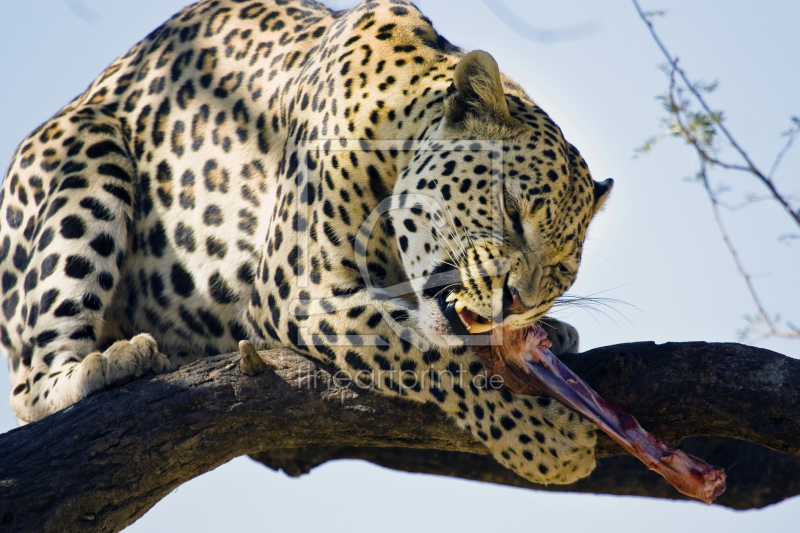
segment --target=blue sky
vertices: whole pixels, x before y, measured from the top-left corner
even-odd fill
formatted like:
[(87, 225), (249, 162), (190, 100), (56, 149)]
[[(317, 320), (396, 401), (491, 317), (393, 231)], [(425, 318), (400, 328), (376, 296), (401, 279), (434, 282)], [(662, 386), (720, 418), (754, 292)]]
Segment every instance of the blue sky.
[[(581, 330), (583, 348), (634, 341), (734, 341), (753, 305), (722, 242), (700, 185), (685, 181), (698, 167), (692, 151), (669, 139), (644, 158), (633, 159), (633, 149), (659, 130), (660, 107), (654, 96), (666, 90), (666, 78), (656, 67), (664, 61), (630, 2), (502, 0), (514, 17), (509, 26), (480, 0), (433, 0), (416, 2), (442, 35), (465, 49), (484, 49), (550, 114), (585, 157), (596, 179), (614, 178), (616, 185), (608, 206), (592, 228), (578, 281), (570, 292), (582, 295), (599, 294), (627, 302), (613, 305), (607, 316), (576, 311), (561, 315)], [(181, 487), (127, 531), (214, 531), (222, 529), (266, 530), (262, 522), (277, 530), (302, 531), (317, 527), (332, 531), (372, 528), (384, 531), (503, 528), (632, 531), (645, 527), (650, 531), (793, 531), (800, 511), (798, 498), (758, 511), (737, 513), (700, 504), (605, 496), (547, 494), (428, 476), (401, 474), (357, 462), (330, 463), (299, 479), (291, 479), (240, 458)], [(781, 144), (791, 115), (800, 115), (800, 75), (795, 52), (800, 49), (800, 3), (774, 1), (750, 2), (643, 0), (645, 9), (668, 9), (668, 15), (656, 23), (663, 38), (692, 77), (722, 82), (710, 103), (726, 112), (729, 127), (757, 163), (768, 169)], [(0, 161), (8, 162), (21, 139), (83, 90), (112, 61), (184, 5), (184, 0), (30, 0), (4, 3), (0, 33)], [(777, 237), (792, 230), (781, 210), (765, 201), (725, 218), (767, 306), (800, 324), (799, 245), (779, 244)], [(582, 38), (545, 44), (515, 32), (526, 26), (543, 29), (580, 27), (588, 30)], [(800, 193), (800, 145), (788, 154), (775, 180), (788, 192)], [(732, 188), (732, 203), (748, 192), (764, 192), (741, 176), (714, 174)], [(757, 345), (792, 356), (800, 355), (800, 341), (766, 340)], [(0, 432), (16, 426), (6, 401), (0, 402)], [(0, 398), (10, 393), (6, 370), (0, 370)], [(356, 2), (338, 0), (327, 5), (342, 9)]]

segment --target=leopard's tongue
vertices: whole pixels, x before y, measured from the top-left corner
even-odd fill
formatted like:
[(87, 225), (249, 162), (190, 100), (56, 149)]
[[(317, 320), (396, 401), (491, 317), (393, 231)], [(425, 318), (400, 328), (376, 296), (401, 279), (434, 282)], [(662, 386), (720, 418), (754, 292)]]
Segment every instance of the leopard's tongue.
[(501, 374), (512, 391), (532, 394), (545, 393), (591, 420), (625, 449), (661, 475), (680, 492), (709, 504), (725, 490), (725, 476), (724, 471), (661, 441), (642, 428), (633, 416), (622, 409), (609, 403), (602, 398), (549, 351), (550, 344), (543, 330), (537, 325), (526, 330), (509, 331), (505, 328), (496, 328), (492, 332), (492, 350), (479, 353), (490, 372)]

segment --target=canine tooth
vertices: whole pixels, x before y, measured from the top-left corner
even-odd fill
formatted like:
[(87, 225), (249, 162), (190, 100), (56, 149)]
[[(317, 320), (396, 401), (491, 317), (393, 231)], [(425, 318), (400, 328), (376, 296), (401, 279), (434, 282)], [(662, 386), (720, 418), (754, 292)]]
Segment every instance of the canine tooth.
[(454, 305), (455, 310), (457, 313), (461, 313), (461, 312), (466, 306), (463, 302), (459, 301), (455, 301), (457, 302)]
[(474, 334), (477, 333), (482, 333), (491, 330), (498, 325), (490, 320), (489, 322), (484, 324), (476, 322), (473, 323), (470, 329), (470, 333)]
[(457, 298), (455, 294), (451, 292), (447, 297), (446, 300), (448, 303)]

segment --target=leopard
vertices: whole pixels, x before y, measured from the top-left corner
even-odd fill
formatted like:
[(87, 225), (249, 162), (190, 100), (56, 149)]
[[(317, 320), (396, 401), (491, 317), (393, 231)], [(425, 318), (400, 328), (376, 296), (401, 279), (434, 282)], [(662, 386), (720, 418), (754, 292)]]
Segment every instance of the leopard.
[(12, 379), (11, 405), (20, 424), (34, 423), (102, 390), (236, 349), (243, 340), (260, 349), (287, 348), (354, 377), (353, 382), (377, 394), (433, 405), (481, 442), (499, 463), (534, 483), (567, 484), (590, 474), (595, 465), (596, 426), (552, 398), (518, 394), (494, 382), (478, 354), (499, 326), (512, 331), (538, 324), (546, 329), (556, 354), (579, 351), (576, 328), (547, 315), (575, 280), (589, 224), (608, 199), (614, 181), (595, 182), (584, 159), (551, 118), (482, 50), (467, 51), (451, 44), (413, 4), (402, 0), (366, 0), (349, 10), (333, 11), (311, 0), (202, 0), (183, 9), (114, 62), (79, 96), (22, 141), (7, 170), (0, 195), (0, 269), (2, 296), (0, 339)]

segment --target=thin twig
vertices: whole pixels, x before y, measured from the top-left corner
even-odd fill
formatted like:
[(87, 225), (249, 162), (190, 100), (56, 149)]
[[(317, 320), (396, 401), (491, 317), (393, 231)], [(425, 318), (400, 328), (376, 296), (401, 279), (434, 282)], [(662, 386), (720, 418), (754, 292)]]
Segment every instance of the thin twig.
[[(795, 212), (787, 201), (777, 190), (771, 179), (771, 176), (764, 175), (755, 165), (744, 150), (736, 141), (723, 123), (719, 122), (717, 126), (731, 145), (739, 154), (746, 163), (746, 167), (754, 175), (769, 189), (776, 201), (783, 206), (799, 227), (800, 225), (800, 212)], [(639, 15), (648, 28), (654, 40), (674, 71), (678, 73), (686, 86), (706, 113), (711, 114), (713, 113), (696, 87), (689, 80), (686, 74), (678, 65), (677, 59), (672, 57), (658, 36), (651, 21), (642, 10), (637, 0), (632, 1)], [(773, 166), (773, 172), (787, 149), (786, 145), (778, 155)], [(791, 145), (792, 135), (787, 145)]]
[(707, 162), (700, 158), (701, 169), (699, 173), (704, 187), (710, 200), (714, 217), (724, 242), (729, 251), (740, 274), (744, 279), (751, 297), (755, 303), (760, 314), (766, 321), (769, 328), (774, 332), (775, 329), (753, 285), (751, 277), (745, 269), (722, 221), (719, 209), (719, 204), (716, 197), (709, 184), (707, 173)]
[[(777, 316), (773, 318), (768, 314), (754, 286), (753, 277), (745, 268), (722, 220), (719, 208), (728, 206), (721, 202), (718, 196), (725, 189), (715, 190), (711, 185), (708, 175), (708, 165), (716, 165), (723, 169), (745, 172), (757, 178), (768, 187), (772, 194), (771, 199), (777, 199), (800, 225), (800, 211), (796, 213), (792, 211), (788, 198), (780, 195), (771, 180), (782, 159), (791, 146), (795, 137), (800, 131), (800, 120), (793, 118), (795, 125), (785, 134), (789, 138), (776, 157), (768, 177), (759, 171), (722, 123), (721, 114), (711, 111), (696, 86), (689, 81), (685, 73), (678, 65), (678, 59), (672, 57), (656, 33), (648, 15), (643, 12), (636, 0), (632, 0), (640, 16), (647, 26), (652, 36), (668, 61), (669, 67), (664, 68), (670, 79), (669, 92), (664, 98), (665, 107), (671, 115), (669, 133), (683, 138), (698, 154), (700, 169), (697, 175), (702, 182), (712, 207), (714, 217), (724, 242), (758, 310), (758, 317), (750, 318), (748, 327), (744, 330), (745, 334), (754, 329), (754, 323), (763, 322), (766, 326), (767, 332), (761, 332), (760, 338), (772, 336), (796, 339), (800, 338), (800, 332), (790, 326), (788, 331), (780, 329), (775, 322), (780, 320)], [(719, 127), (732, 146), (736, 149), (747, 165), (736, 164), (723, 161), (714, 155), (714, 127)], [(683, 83), (705, 111), (706, 115), (695, 115), (689, 108), (690, 102), (682, 97), (683, 89), (677, 83), (676, 74), (680, 76)], [(697, 128), (691, 121), (701, 119), (699, 136)], [(684, 122), (684, 116), (688, 122)]]
[[(711, 204), (714, 217), (722, 238), (740, 274), (744, 280), (752, 299), (756, 305), (761, 320), (765, 323), (768, 330), (766, 334), (762, 334), (759, 338), (771, 336), (796, 339), (800, 337), (800, 333), (793, 331), (785, 331), (778, 328), (773, 320), (767, 312), (755, 288), (752, 277), (745, 268), (723, 222), (719, 209), (720, 202), (708, 179), (707, 165), (714, 162), (700, 145), (689, 130), (688, 125), (684, 124), (679, 113), (674, 113), (673, 117), (677, 131), (689, 144), (693, 146), (699, 155), (700, 169), (698, 173)], [(674, 74), (670, 79), (670, 90), (669, 95), (671, 108), (676, 108), (675, 92), (676, 88)]]
[(776, 157), (770, 170), (769, 177), (771, 179), (773, 178), (778, 166), (786, 153), (791, 147), (795, 138), (800, 132), (800, 121), (795, 116), (794, 120), (796, 125), (786, 133), (787, 141)]
[[(774, 200), (769, 196), (749, 196), (742, 202), (735, 204), (730, 204), (719, 199), (719, 205), (728, 211), (735, 212), (757, 203)], [(796, 199), (796, 195), (787, 195), (787, 198)], [(778, 240), (782, 240), (780, 236)]]

